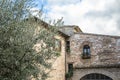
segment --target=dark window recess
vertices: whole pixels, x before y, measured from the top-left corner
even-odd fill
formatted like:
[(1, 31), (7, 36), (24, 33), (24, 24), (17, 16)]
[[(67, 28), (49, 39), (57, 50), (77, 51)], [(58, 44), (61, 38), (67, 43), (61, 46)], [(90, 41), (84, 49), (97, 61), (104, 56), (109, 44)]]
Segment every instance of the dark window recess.
[(66, 79), (69, 78), (71, 78), (73, 75), (73, 64), (68, 64), (68, 72), (66, 74)]
[(72, 72), (71, 71), (73, 72), (73, 64), (71, 63), (72, 64), (68, 64), (68, 72)]
[(66, 41), (66, 52), (70, 52), (70, 41)]
[(88, 45), (84, 45), (83, 47), (83, 51), (82, 58), (87, 59), (89, 59), (91, 56), (90, 51), (90, 47)]
[(102, 74), (93, 73), (91, 74), (86, 75), (79, 80), (113, 80), (111, 78), (107, 76)]

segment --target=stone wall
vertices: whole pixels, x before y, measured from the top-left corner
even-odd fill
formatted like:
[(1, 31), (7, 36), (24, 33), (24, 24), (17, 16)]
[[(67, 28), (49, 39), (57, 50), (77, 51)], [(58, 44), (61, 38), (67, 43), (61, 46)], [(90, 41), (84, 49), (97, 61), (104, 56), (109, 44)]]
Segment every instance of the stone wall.
[(59, 27), (59, 31), (60, 31), (65, 34), (69, 36), (73, 35), (75, 32), (82, 32), (80, 28), (78, 26), (72, 25), (64, 25), (66, 26)]
[[(82, 33), (78, 33), (80, 34), (75, 34), (71, 36), (69, 40), (70, 40), (70, 46), (71, 50), (70, 48), (71, 52), (67, 55), (67, 62), (70, 63), (68, 62), (73, 62), (75, 67), (86, 67), (101, 65), (107, 65), (120, 64), (120, 37), (108, 36), (100, 35), (88, 34)], [(84, 45), (88, 45), (90, 46), (91, 54), (91, 58), (89, 59), (82, 59), (83, 47)]]
[(105, 75), (113, 79), (114, 80), (120, 80), (120, 69), (118, 68), (93, 68), (91, 69), (76, 69), (74, 72), (74, 76), (73, 74), (72, 80), (79, 80), (83, 77), (88, 74), (95, 73), (97, 73)]
[[(77, 34), (73, 34), (69, 39), (70, 43), (70, 51), (71, 49), (70, 53), (67, 53), (66, 60), (66, 69), (68, 68), (67, 65), (69, 63), (73, 63), (74, 69), (74, 71), (73, 80), (80, 80), (80, 78), (89, 73), (99, 73), (104, 74), (111, 77), (114, 80), (120, 80), (120, 76), (119, 78), (120, 72), (120, 37), (116, 36), (100, 35), (95, 34), (79, 33), (75, 33)], [(91, 54), (91, 58), (89, 59), (84, 59), (82, 58), (83, 48), (84, 45), (89, 45), (90, 47)]]
[(57, 38), (55, 39), (59, 39), (61, 42), (61, 52), (59, 57), (57, 58), (56, 59), (53, 63), (53, 64), (50, 74), (50, 78), (47, 80), (65, 80), (65, 38), (59, 35), (55, 37)]

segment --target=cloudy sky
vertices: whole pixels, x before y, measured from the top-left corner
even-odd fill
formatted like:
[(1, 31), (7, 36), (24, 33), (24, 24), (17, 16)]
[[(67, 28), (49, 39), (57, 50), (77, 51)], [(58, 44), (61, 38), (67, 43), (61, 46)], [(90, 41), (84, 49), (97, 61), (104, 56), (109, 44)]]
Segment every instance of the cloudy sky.
[(46, 15), (47, 18), (50, 19), (54, 20), (55, 19), (60, 19), (62, 16), (65, 25), (77, 25), (81, 28), (83, 32), (90, 33), (102, 34), (111, 35), (116, 35), (120, 36), (120, 0), (37, 0), (39, 4), (40, 3), (42, 2), (40, 1), (44, 1), (42, 3), (44, 4), (44, 8)]

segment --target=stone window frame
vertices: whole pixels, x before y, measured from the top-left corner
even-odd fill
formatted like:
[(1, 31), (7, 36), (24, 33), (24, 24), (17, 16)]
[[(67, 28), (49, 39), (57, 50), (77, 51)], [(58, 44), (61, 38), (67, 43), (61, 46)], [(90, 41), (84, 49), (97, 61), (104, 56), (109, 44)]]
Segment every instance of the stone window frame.
[[(80, 47), (81, 56), (83, 59), (87, 59), (91, 58), (93, 49), (92, 44), (90, 41), (86, 41), (82, 42), (82, 43)], [(83, 56), (83, 49), (85, 45), (88, 45), (90, 48), (90, 56), (86, 57)]]

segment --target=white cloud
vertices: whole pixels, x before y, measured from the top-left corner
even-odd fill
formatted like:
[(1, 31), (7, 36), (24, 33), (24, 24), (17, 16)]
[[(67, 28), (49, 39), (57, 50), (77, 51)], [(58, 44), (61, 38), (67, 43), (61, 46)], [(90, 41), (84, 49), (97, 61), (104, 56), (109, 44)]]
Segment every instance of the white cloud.
[(31, 15), (41, 19), (46, 15), (42, 14), (42, 13), (41, 9), (35, 7), (30, 9), (29, 10)]
[(30, 12), (33, 16), (38, 16), (39, 12), (40, 14), (40, 9), (38, 8), (32, 8), (31, 7)]
[(48, 0), (48, 5), (46, 6), (48, 10), (49, 9), (48, 13), (48, 17), (52, 19), (57, 19), (63, 17), (64, 19), (62, 20), (66, 23), (64, 24), (72, 24), (77, 25), (84, 31), (82, 32), (92, 33), (103, 34), (116, 35), (120, 35), (120, 16), (119, 18), (120, 11), (120, 7), (119, 9), (120, 0), (118, 3), (117, 1), (119, 0)]
[(49, 5), (60, 5), (71, 4), (75, 4), (79, 2), (81, 2), (81, 0), (47, 0)]

